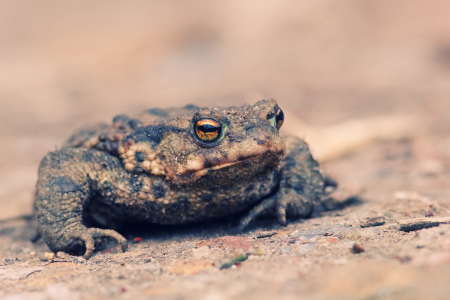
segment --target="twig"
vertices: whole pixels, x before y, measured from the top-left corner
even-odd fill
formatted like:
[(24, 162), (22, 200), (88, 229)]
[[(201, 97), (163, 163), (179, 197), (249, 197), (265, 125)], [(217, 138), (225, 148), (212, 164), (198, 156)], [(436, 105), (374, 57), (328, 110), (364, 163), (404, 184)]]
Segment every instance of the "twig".
[(399, 230), (407, 232), (411, 231), (418, 230), (425, 228), (435, 227), (440, 225), (441, 224), (450, 224), (450, 216), (444, 216), (440, 217), (422, 218), (412, 219), (402, 220), (398, 221), (399, 226)]

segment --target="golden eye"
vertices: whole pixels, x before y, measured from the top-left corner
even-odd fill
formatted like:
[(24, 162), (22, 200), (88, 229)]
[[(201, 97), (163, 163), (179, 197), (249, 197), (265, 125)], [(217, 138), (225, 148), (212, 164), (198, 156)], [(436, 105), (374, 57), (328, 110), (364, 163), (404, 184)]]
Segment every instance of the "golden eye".
[(280, 108), (276, 108), (276, 110), (274, 110), (267, 115), (267, 119), (270, 125), (276, 128), (276, 129), (280, 129), (284, 121), (284, 115), (283, 111)]
[(283, 112), (279, 107), (276, 113), (276, 123), (278, 130), (281, 127), (284, 121), (284, 114)]
[(211, 142), (217, 140), (220, 136), (222, 132), (222, 128), (221, 124), (211, 119), (204, 119), (197, 121), (197, 122), (195, 126), (195, 132), (198, 138), (206, 142)]

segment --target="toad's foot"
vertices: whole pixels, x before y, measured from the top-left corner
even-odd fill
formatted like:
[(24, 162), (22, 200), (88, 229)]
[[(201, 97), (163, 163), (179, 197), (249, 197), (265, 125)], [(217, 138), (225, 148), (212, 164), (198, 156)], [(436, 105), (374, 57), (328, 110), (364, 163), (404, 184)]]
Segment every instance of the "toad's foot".
[(127, 240), (120, 234), (113, 230), (94, 228), (87, 228), (85, 229), (75, 230), (71, 232), (67, 233), (68, 236), (71, 241), (80, 240), (85, 245), (86, 249), (84, 256), (85, 259), (89, 259), (92, 255), (95, 249), (95, 240), (98, 239), (108, 238), (117, 240), (121, 246), (124, 253), (127, 250), (128, 246)]
[[(266, 211), (271, 211), (275, 214), (280, 225), (287, 226), (286, 216), (297, 217), (307, 216), (316, 202), (308, 199), (304, 196), (292, 191), (285, 191), (283, 197), (278, 197), (276, 195), (264, 200), (253, 208), (247, 215), (240, 220), (238, 227), (238, 231), (244, 230), (248, 225), (252, 221), (261, 214)], [(331, 177), (324, 177), (323, 194), (325, 196), (333, 192), (337, 187), (337, 183)]]
[(267, 199), (266, 199), (253, 208), (245, 217), (241, 219), (238, 226), (238, 230), (241, 231), (245, 229), (251, 221), (261, 214), (266, 211), (271, 211), (275, 214), (280, 225), (287, 226), (287, 207), (288, 209), (288, 215), (296, 217), (305, 216), (310, 210), (309, 203), (311, 202), (301, 196), (297, 195), (296, 194), (296, 198), (298, 198), (297, 203), (304, 203), (298, 207), (287, 201), (278, 199), (275, 195)]
[[(111, 164), (110, 158), (100, 151), (92, 150), (67, 148), (59, 151), (49, 153), (41, 162), (37, 187), (35, 205), (39, 231), (44, 240), (53, 252), (63, 251), (69, 253), (76, 253), (83, 252), (86, 259), (91, 257), (96, 245), (102, 244), (107, 238), (116, 240), (121, 244), (123, 252), (127, 250), (127, 240), (116, 231), (96, 228), (87, 228), (83, 223), (83, 212), (93, 194), (99, 193), (97, 189), (99, 178), (105, 179), (105, 173), (99, 173), (103, 165)], [(87, 162), (85, 157), (90, 157)]]
[[(238, 231), (241, 231), (245, 229), (252, 220), (253, 220), (259, 215), (265, 211), (270, 209), (273, 207), (275, 207), (277, 202), (275, 197), (271, 197), (271, 198), (266, 199), (257, 205), (252, 209), (250, 211), (247, 215), (240, 220), (238, 227)], [(281, 217), (281, 222), (280, 220), (280, 216), (278, 219), (281, 225), (286, 225), (286, 221), (285, 212), (284, 210), (284, 216)]]
[(242, 231), (252, 220), (265, 211), (269, 211), (276, 216), (280, 224), (286, 226), (286, 217), (295, 218), (306, 217), (311, 213), (314, 206), (319, 203), (323, 194), (331, 192), (337, 187), (337, 183), (330, 178), (324, 179), (318, 164), (312, 157), (306, 143), (298, 138), (286, 138), (287, 154), (282, 161), (280, 170), (281, 176), (279, 187), (275, 194), (264, 200), (253, 208), (246, 217), (241, 220), (238, 228)]

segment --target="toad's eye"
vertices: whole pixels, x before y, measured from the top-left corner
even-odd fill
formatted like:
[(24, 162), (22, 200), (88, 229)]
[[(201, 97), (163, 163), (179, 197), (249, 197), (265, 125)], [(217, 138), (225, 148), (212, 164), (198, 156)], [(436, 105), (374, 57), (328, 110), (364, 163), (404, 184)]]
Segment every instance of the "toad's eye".
[(279, 107), (276, 113), (276, 124), (278, 129), (281, 128), (282, 125), (284, 121), (284, 114), (283, 112)]
[(277, 108), (276, 112), (273, 112), (267, 115), (267, 119), (272, 126), (278, 129), (281, 127), (284, 121), (284, 115), (283, 111), (279, 108)]
[(195, 132), (198, 138), (206, 142), (212, 142), (218, 139), (220, 136), (222, 132), (222, 128), (221, 124), (211, 119), (204, 119), (197, 121), (197, 122), (195, 126)]

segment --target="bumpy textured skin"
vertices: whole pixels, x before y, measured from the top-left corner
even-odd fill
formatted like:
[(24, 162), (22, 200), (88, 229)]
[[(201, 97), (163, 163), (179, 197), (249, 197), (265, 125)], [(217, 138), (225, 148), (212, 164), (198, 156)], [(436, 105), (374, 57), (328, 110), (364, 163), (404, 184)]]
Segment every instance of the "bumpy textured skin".
[[(267, 120), (267, 116), (278, 109), (277, 103), (270, 99), (264, 99), (251, 106), (224, 108), (201, 108), (191, 105), (176, 109), (152, 109), (135, 116), (118, 115), (114, 118), (112, 125), (100, 124), (84, 127), (69, 138), (60, 150), (47, 154), (40, 164), (35, 203), (39, 232), (52, 251), (63, 251), (76, 254), (83, 253), (87, 259), (91, 256), (95, 248), (107, 238), (116, 239), (122, 246), (124, 252), (127, 248), (127, 240), (113, 230), (126, 220), (143, 221), (162, 224), (179, 224), (197, 222), (251, 210), (240, 222), (241, 229), (262, 212), (275, 214), (281, 224), (286, 224), (286, 217), (303, 217), (308, 215), (323, 193), (324, 180), (317, 162), (313, 159), (305, 142), (293, 137), (282, 139), (276, 127)], [(211, 118), (223, 124), (223, 134), (218, 141), (211, 143), (202, 142), (195, 136), (193, 123), (202, 118)], [(91, 228), (87, 222), (91, 218), (108, 229)]]

